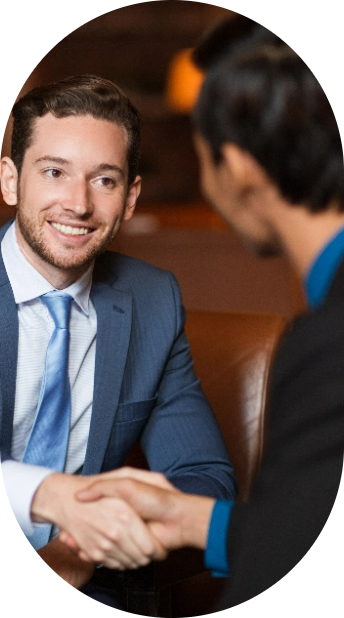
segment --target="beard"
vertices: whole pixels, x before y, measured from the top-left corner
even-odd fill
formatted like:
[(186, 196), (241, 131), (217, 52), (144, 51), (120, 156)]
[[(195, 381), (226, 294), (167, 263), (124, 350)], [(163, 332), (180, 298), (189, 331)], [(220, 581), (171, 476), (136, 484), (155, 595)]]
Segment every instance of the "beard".
[(249, 239), (242, 238), (243, 243), (250, 253), (260, 258), (267, 258), (278, 257), (282, 255), (282, 250), (279, 244), (271, 242), (261, 242), (253, 241)]
[(20, 231), (25, 241), (36, 255), (42, 260), (52, 266), (66, 270), (77, 270), (87, 266), (103, 253), (113, 241), (119, 229), (119, 225), (111, 229), (106, 235), (83, 252), (82, 255), (73, 255), (73, 250), (52, 250), (42, 232), (40, 227), (31, 220), (26, 214), (19, 202), (16, 209), (16, 220)]

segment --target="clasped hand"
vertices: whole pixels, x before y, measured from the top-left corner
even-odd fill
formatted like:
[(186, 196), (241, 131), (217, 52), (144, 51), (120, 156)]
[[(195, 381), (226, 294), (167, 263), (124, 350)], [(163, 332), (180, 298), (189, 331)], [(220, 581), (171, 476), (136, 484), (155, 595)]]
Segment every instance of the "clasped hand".
[[(177, 490), (160, 474), (128, 468), (123, 468), (112, 473), (103, 474), (95, 478), (88, 487), (76, 493), (75, 498), (87, 505), (92, 504), (96, 506), (107, 500), (117, 498), (135, 511), (135, 517), (139, 517), (147, 535), (157, 543), (160, 549), (160, 553), (156, 550), (150, 554), (149, 559), (163, 559), (169, 550), (189, 546), (205, 550), (211, 516), (215, 502), (213, 498), (189, 494)], [(73, 550), (79, 552), (79, 557), (85, 560), (89, 560), (90, 556), (78, 539), (65, 531), (61, 531), (60, 540)], [(118, 559), (118, 554), (113, 554), (113, 548), (108, 545), (102, 560), (105, 565), (114, 568), (114, 564)], [(124, 534), (132, 532), (130, 520), (128, 526), (124, 528)], [(146, 552), (144, 560), (148, 562), (148, 556)], [(126, 564), (123, 568), (129, 568)]]
[[(80, 477), (57, 473), (48, 476), (37, 491), (32, 504), (31, 514), (34, 521), (38, 522), (49, 521), (57, 524), (61, 531), (60, 538), (85, 561), (101, 563), (110, 568), (119, 569), (133, 569), (146, 565), (152, 560), (163, 560), (168, 553), (150, 527), (125, 498), (123, 488), (123, 479), (134, 479), (155, 485), (169, 491), (176, 491), (163, 475), (127, 468), (123, 468), (116, 471), (91, 477)], [(111, 483), (111, 493), (105, 494), (103, 490), (107, 483)], [(84, 498), (80, 492), (91, 486), (90, 490), (84, 492)], [(101, 486), (102, 492), (98, 493)], [(79, 494), (80, 500), (76, 499)]]

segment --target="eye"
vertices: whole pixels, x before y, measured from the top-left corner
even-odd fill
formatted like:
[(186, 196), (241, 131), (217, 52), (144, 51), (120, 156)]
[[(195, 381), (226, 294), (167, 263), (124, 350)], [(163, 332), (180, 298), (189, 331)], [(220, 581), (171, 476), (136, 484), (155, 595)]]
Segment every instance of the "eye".
[(61, 177), (62, 173), (59, 169), (54, 168), (51, 168), (44, 170), (44, 174), (50, 178), (52, 178), (56, 179)]
[(102, 186), (110, 188), (114, 186), (115, 184), (115, 182), (113, 178), (109, 177), (101, 177), (99, 180), (99, 181), (102, 185)]
[(116, 183), (114, 179), (110, 177), (105, 176), (101, 176), (103, 177), (100, 177), (95, 180), (95, 184), (103, 188), (110, 189), (114, 188), (116, 185)]

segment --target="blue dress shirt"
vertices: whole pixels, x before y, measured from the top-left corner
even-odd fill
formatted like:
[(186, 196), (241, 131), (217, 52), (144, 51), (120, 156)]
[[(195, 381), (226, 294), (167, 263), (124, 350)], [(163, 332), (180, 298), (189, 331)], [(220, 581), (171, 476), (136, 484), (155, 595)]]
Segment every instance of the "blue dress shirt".
[(310, 268), (305, 279), (305, 288), (308, 301), (311, 308), (314, 309), (322, 303), (326, 296), (339, 265), (344, 255), (344, 228), (342, 228), (318, 254)]
[(215, 503), (209, 527), (207, 545), (204, 558), (206, 568), (211, 570), (214, 577), (227, 577), (229, 574), (229, 568), (227, 554), (227, 532), (229, 527), (231, 510), (234, 504), (234, 501), (217, 500)]
[[(304, 284), (307, 297), (310, 306), (313, 310), (320, 305), (325, 298), (329, 289), (338, 267), (344, 256), (344, 228), (342, 228), (322, 249), (313, 262), (305, 278)], [(229, 567), (227, 553), (227, 535), (230, 522), (231, 511), (234, 503), (231, 501), (216, 501), (213, 511), (209, 528), (207, 545), (205, 553), (205, 566), (212, 571), (213, 576), (222, 577), (229, 577)]]

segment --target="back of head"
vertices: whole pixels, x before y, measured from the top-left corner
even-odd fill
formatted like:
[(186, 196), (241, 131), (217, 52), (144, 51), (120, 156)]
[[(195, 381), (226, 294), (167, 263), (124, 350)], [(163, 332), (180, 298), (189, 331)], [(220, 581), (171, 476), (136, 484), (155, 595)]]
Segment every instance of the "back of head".
[(36, 119), (50, 113), (59, 118), (75, 115), (90, 115), (97, 119), (107, 120), (124, 127), (128, 135), (128, 154), (129, 184), (133, 181), (137, 173), (140, 143), (140, 119), (137, 111), (123, 91), (111, 81), (92, 75), (83, 75), (74, 77), (69, 77), (58, 82), (38, 87), (33, 89), (16, 102), (12, 110), (13, 122), (11, 157), (20, 173), (25, 153), (32, 141), (34, 125)]
[(224, 56), (230, 53), (232, 57), (237, 54), (242, 53), (265, 43), (273, 45), (277, 47), (285, 45), (284, 41), (274, 34), (269, 30), (256, 22), (242, 15), (237, 14), (221, 20), (204, 33), (193, 51), (193, 60), (198, 67), (204, 71), (208, 71), (212, 67), (216, 65)]
[(342, 147), (338, 127), (331, 107), (323, 90), (313, 74), (301, 59), (287, 45), (277, 46), (270, 43), (264, 43), (257, 46), (246, 46), (242, 52), (224, 54), (220, 60), (212, 65), (207, 74), (194, 114), (194, 125), (211, 146), (215, 162), (221, 161), (221, 147), (224, 143), (232, 142), (251, 154), (265, 170), (271, 179), (278, 187), (283, 197), (293, 204), (303, 204), (312, 212), (322, 211), (335, 202), (339, 209), (344, 211), (344, 184)]

